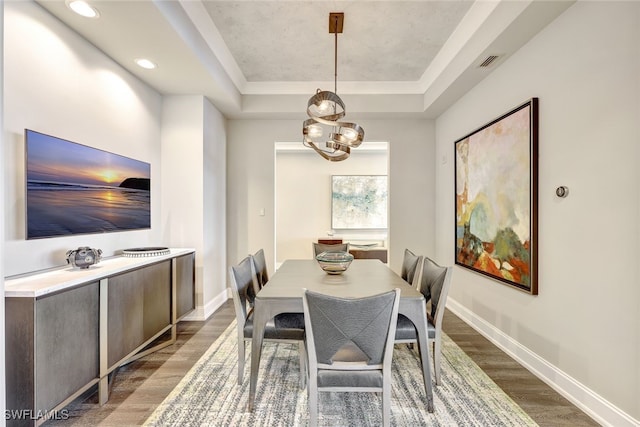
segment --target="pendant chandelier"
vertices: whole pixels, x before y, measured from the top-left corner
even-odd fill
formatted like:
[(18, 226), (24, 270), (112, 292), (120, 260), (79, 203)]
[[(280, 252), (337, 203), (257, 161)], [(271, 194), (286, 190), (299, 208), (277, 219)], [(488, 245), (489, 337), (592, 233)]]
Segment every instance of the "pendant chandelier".
[(317, 93), (309, 99), (307, 107), (307, 114), (310, 118), (303, 122), (303, 144), (314, 150), (328, 161), (341, 161), (349, 157), (351, 148), (357, 147), (362, 143), (364, 136), (364, 130), (358, 124), (340, 121), (345, 115), (345, 104), (337, 94), (337, 46), (338, 34), (343, 32), (344, 13), (331, 12), (329, 16), (329, 34), (335, 34), (334, 67), (334, 92), (317, 89)]

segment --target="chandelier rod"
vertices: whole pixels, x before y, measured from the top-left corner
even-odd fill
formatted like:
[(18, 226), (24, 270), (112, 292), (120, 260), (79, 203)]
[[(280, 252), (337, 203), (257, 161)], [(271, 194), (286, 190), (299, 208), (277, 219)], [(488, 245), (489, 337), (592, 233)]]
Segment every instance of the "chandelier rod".
[(335, 26), (336, 30), (334, 34), (335, 35), (334, 52), (334, 93), (338, 94), (337, 93), (337, 58), (338, 36), (338, 15), (335, 15)]

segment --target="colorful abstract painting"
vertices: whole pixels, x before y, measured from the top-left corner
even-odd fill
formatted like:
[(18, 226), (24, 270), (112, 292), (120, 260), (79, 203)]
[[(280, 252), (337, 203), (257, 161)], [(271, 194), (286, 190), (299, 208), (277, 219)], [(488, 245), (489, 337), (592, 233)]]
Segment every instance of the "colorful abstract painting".
[(475, 271), (537, 296), (537, 148), (538, 106), (537, 98), (533, 98), (497, 119), (455, 142), (455, 216), (456, 264)]
[(387, 207), (388, 191), (386, 175), (333, 175), (332, 180), (332, 229), (387, 229)]

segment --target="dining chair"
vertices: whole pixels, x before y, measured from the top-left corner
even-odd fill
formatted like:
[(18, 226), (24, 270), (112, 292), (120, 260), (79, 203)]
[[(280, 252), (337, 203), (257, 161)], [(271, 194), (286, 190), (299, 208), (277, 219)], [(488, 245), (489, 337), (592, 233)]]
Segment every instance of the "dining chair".
[(348, 252), (348, 243), (334, 244), (324, 244), (320, 243), (312, 242), (313, 256), (314, 258), (319, 254), (326, 251), (335, 251)]
[(401, 276), (405, 281), (414, 286), (417, 286), (419, 267), (423, 258), (422, 256), (416, 255), (411, 251), (409, 249), (405, 249), (404, 253), (402, 266), (401, 271)]
[[(430, 308), (427, 313), (428, 325), (428, 338), (433, 347), (433, 355), (435, 378), (436, 385), (441, 384), (441, 364), (442, 342), (441, 338), (442, 334), (442, 326), (447, 297), (451, 284), (451, 279), (453, 270), (451, 266), (446, 267), (440, 266), (428, 257), (424, 257), (418, 290), (425, 296), (425, 301), (429, 302)], [(417, 333), (415, 327), (411, 321), (403, 315), (399, 315), (395, 335), (395, 343), (412, 343), (417, 342)]]
[(253, 301), (255, 297), (259, 291), (269, 280), (269, 276), (264, 253), (264, 249), (260, 249), (254, 254), (249, 254), (256, 274), (253, 276), (255, 280), (254, 281), (253, 289), (250, 289), (250, 296), (251, 298), (250, 305), (253, 305)]
[[(237, 324), (238, 350), (238, 384), (242, 384), (245, 361), (245, 341), (251, 341), (253, 334), (253, 308), (250, 304), (251, 295), (256, 278), (255, 267), (251, 256), (247, 256), (239, 264), (230, 267), (231, 288), (235, 311)], [(300, 368), (300, 385), (303, 389), (306, 379), (306, 352), (304, 343), (305, 331), (304, 315), (300, 313), (284, 313), (278, 315), (267, 323), (264, 330), (264, 340), (269, 341), (297, 343), (299, 348)]]
[(264, 251), (263, 249), (259, 249), (256, 253), (252, 255), (252, 257), (257, 276), (260, 290), (268, 281), (269, 277)]
[(395, 290), (372, 296), (360, 298), (340, 298), (304, 290), (303, 303), (309, 362), (308, 401), (310, 419), (309, 426), (316, 426), (318, 421), (318, 392), (382, 392), (383, 410), (383, 426), (390, 426), (391, 402), (391, 365), (400, 294), (400, 289)]

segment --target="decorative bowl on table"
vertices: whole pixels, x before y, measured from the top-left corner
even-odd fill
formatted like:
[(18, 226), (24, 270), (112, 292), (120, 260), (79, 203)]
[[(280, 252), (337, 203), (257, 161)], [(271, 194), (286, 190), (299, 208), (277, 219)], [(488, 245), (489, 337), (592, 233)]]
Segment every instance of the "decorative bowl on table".
[(342, 251), (326, 251), (317, 255), (316, 259), (322, 269), (327, 273), (333, 275), (342, 274), (350, 265), (354, 258), (352, 254)]

